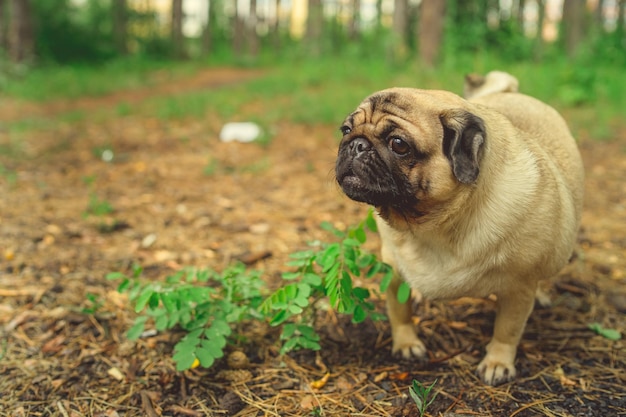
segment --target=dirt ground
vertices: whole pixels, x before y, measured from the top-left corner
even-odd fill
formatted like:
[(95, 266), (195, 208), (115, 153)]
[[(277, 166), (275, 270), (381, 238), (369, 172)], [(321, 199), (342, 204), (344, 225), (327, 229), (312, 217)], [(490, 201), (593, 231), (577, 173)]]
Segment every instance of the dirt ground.
[[(164, 121), (145, 116), (108, 117), (53, 123), (47, 128), (9, 132), (0, 125), (0, 408), (0, 416), (414, 416), (418, 415), (407, 389), (413, 379), (435, 385), (438, 396), (427, 412), (433, 416), (626, 416), (626, 350), (624, 341), (611, 341), (588, 330), (591, 322), (626, 333), (626, 124), (611, 141), (596, 141), (583, 131), (579, 138), (587, 174), (585, 210), (576, 258), (548, 286), (554, 307), (533, 311), (518, 352), (518, 379), (497, 388), (483, 386), (472, 373), (490, 336), (494, 307), (490, 300), (463, 299), (445, 303), (424, 302), (416, 306), (419, 328), (430, 351), (428, 363), (418, 364), (391, 357), (389, 324), (367, 321), (357, 326), (331, 312), (320, 312), (321, 351), (278, 355), (276, 330), (261, 326), (245, 328), (248, 341), (230, 350), (243, 352), (251, 363), (244, 369), (229, 369), (228, 360), (220, 360), (213, 368), (176, 372), (170, 355), (181, 332), (158, 334), (132, 342), (124, 337), (135, 316), (126, 300), (104, 276), (111, 271), (128, 271), (134, 262), (144, 266), (144, 278), (159, 280), (185, 266), (211, 267), (219, 271), (235, 260), (261, 258), (249, 266), (264, 271), (269, 285), (276, 285), (289, 253), (302, 249), (313, 239), (331, 239), (318, 225), (327, 220), (341, 228), (364, 219), (367, 208), (346, 199), (334, 183), (333, 171), (337, 142), (336, 126), (276, 125), (269, 145), (221, 143), (216, 136), (224, 121), (208, 114), (204, 120)], [(259, 73), (222, 69), (202, 72), (176, 89), (166, 83), (148, 89), (97, 98), (41, 104), (0, 101), (0, 121), (20, 121), (31, 117), (50, 118), (77, 108), (94, 113), (157, 96), (201, 88), (216, 88)], [(90, 202), (108, 202), (115, 210), (103, 216), (88, 212)], [(93, 315), (82, 311), (92, 306), (90, 298), (103, 303)], [(102, 149), (114, 150), (112, 162), (102, 161)], [(316, 390), (311, 384), (329, 373), (326, 383)]]

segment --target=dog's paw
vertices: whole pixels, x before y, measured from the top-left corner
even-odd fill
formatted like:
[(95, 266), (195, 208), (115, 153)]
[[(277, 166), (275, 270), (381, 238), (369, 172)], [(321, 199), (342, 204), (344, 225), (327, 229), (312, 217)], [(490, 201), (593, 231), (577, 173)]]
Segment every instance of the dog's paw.
[(407, 324), (397, 326), (398, 328), (394, 330), (392, 337), (393, 341), (392, 350), (392, 354), (399, 354), (405, 359), (415, 358), (422, 359), (426, 358), (426, 348), (422, 341), (417, 336), (414, 327), (411, 325)]
[(494, 386), (512, 380), (516, 375), (516, 370), (514, 364), (515, 355), (516, 351), (516, 347), (512, 345), (492, 341), (487, 347), (487, 354), (479, 364), (477, 368), (477, 374), (485, 384)]
[(517, 373), (513, 363), (508, 363), (491, 360), (487, 357), (485, 357), (478, 366), (477, 370), (477, 374), (485, 384), (493, 386), (507, 382), (513, 379)]

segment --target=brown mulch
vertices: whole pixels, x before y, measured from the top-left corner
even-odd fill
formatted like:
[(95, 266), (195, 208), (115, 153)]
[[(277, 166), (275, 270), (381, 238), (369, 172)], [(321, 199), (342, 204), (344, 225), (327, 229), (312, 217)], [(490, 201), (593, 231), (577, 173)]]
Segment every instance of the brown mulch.
[[(134, 262), (143, 265), (145, 279), (159, 280), (187, 265), (220, 269), (237, 259), (248, 260), (275, 287), (289, 253), (307, 247), (307, 241), (331, 239), (318, 223), (331, 220), (339, 228), (361, 221), (368, 209), (346, 199), (334, 183), (332, 175), (337, 141), (334, 126), (277, 125), (269, 145), (221, 143), (216, 139), (220, 125), (213, 114), (204, 119), (166, 122), (143, 115), (56, 123), (51, 129), (14, 132), (0, 129), (0, 146), (14, 146), (19, 138), (20, 158), (0, 154), (3, 171), (0, 181), (0, 416), (418, 416), (407, 389), (414, 378), (428, 385), (436, 380), (437, 398), (427, 412), (433, 416), (626, 416), (626, 349), (624, 341), (610, 341), (590, 331), (587, 324), (594, 323), (626, 332), (626, 126), (610, 141), (595, 141), (590, 137), (580, 137), (587, 173), (585, 213), (576, 258), (547, 286), (554, 306), (533, 311), (519, 349), (517, 380), (498, 387), (484, 387), (473, 373), (489, 338), (494, 311), (491, 300), (462, 299), (449, 302), (423, 302), (416, 306), (416, 322), (430, 353), (428, 362), (420, 364), (391, 357), (388, 323), (367, 321), (357, 326), (328, 310), (320, 310), (318, 320), (322, 349), (319, 353), (303, 351), (280, 357), (276, 330), (254, 322), (239, 329), (242, 340), (227, 355), (246, 355), (246, 367), (231, 367), (226, 357), (211, 368), (177, 372), (170, 355), (180, 332), (149, 335), (133, 343), (124, 337), (135, 316), (126, 300), (104, 276), (111, 271), (128, 271)], [(116, 211), (104, 217), (86, 213), (92, 195), (109, 202)], [(40, 115), (53, 115), (72, 106), (66, 103), (34, 104)], [(115, 151), (113, 162), (103, 162), (95, 150), (107, 146)], [(239, 79), (242, 73), (220, 70), (221, 84)], [(87, 106), (106, 106), (120, 99), (114, 95)], [(165, 86), (151, 90), (149, 96), (180, 91)], [(91, 315), (83, 310), (93, 306), (87, 294), (103, 304)], [(210, 78), (210, 70), (198, 75), (197, 85)], [(368, 245), (376, 251), (375, 236)]]

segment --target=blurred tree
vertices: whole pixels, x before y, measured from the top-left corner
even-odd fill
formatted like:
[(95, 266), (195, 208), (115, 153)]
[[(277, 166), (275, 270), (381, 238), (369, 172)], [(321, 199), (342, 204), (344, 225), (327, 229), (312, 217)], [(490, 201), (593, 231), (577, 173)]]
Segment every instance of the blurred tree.
[(394, 0), (393, 23), (394, 41), (393, 50), (394, 58), (402, 60), (406, 57), (408, 50), (407, 43), (408, 15), (408, 0)]
[(257, 57), (259, 50), (259, 39), (257, 31), (258, 19), (257, 0), (250, 0), (249, 4), (249, 8), (247, 31), (247, 35), (248, 51), (252, 57)]
[(526, 4), (525, 0), (519, 0), (518, 2), (518, 6), (516, 10), (517, 16), (517, 23), (519, 28), (523, 31), (525, 26), (525, 10)]
[(128, 55), (128, 15), (127, 0), (113, 0), (111, 6), (112, 6), (113, 34), (115, 44), (117, 52), (121, 55)]
[(545, 41), (543, 35), (543, 29), (545, 20), (546, 6), (546, 0), (537, 0), (537, 6), (538, 12), (536, 32), (534, 42), (533, 50), (533, 54), (535, 61), (541, 60), (543, 56), (544, 50)]
[(560, 25), (563, 36), (562, 37), (564, 42), (566, 53), (570, 56), (574, 56), (584, 36), (585, 3), (585, 0), (564, 0), (563, 5), (563, 9), (561, 25)]
[(625, 40), (623, 38), (626, 33), (625, 26), (626, 0), (618, 0), (618, 12), (616, 24), (616, 33), (623, 44)]
[(240, 57), (243, 51), (244, 33), (244, 22), (239, 11), (238, 1), (234, 1), (234, 6), (233, 27), (232, 48), (235, 56)]
[(11, 4), (8, 37), (7, 41), (8, 49), (8, 55), (10, 60), (15, 63), (20, 63), (32, 60), (33, 56), (34, 38), (32, 17), (31, 13), (30, 0), (12, 0)]
[(275, 0), (275, 8), (276, 12), (275, 19), (270, 29), (270, 34), (272, 42), (272, 45), (275, 51), (279, 50), (281, 46), (281, 19), (280, 21), (281, 0)]
[(605, 1), (603, 0), (597, 0), (596, 8), (594, 12), (594, 27), (600, 31), (604, 31), (604, 13), (603, 15)]
[(7, 4), (6, 0), (0, 0), (0, 50), (0, 54), (7, 50), (7, 30), (8, 16), (6, 12), (7, 10)]
[(202, 31), (202, 54), (206, 56), (210, 54), (212, 49), (213, 39), (212, 40), (213, 33), (212, 33), (215, 29), (215, 21), (214, 23), (215, 15), (215, 0), (208, 2), (206, 21), (206, 23)]
[(323, 5), (321, 0), (309, 0), (306, 33), (306, 40), (308, 44), (310, 52), (313, 56), (317, 57), (321, 55), (321, 38), (323, 27)]
[(360, 18), (361, 0), (352, 0), (352, 8), (351, 19), (349, 24), (348, 33), (350, 39), (355, 40), (359, 37), (360, 23)]
[(444, 29), (446, 2), (438, 0), (422, 0), (419, 21), (419, 33), (418, 37), (419, 45), (419, 58), (427, 66), (434, 66), (440, 52), (444, 33)]
[(171, 29), (172, 51), (173, 54), (176, 59), (180, 59), (185, 58), (184, 37), (182, 29), (183, 15), (182, 0), (172, 0), (171, 15)]

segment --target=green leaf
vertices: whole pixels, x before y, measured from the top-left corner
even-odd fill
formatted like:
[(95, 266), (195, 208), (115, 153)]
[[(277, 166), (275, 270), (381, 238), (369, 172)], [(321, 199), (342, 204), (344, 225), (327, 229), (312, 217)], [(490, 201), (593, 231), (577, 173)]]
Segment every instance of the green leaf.
[(122, 282), (118, 285), (117, 290), (120, 293), (122, 293), (126, 291), (129, 287), (131, 283), (131, 280), (127, 278), (124, 278)]
[(369, 230), (373, 232), (377, 232), (378, 230), (376, 221), (373, 215), (373, 212), (370, 210), (365, 220), (365, 223)]
[(390, 268), (385, 274), (381, 280), (380, 285), (379, 287), (381, 292), (386, 292), (393, 278), (393, 272)]
[(210, 354), (213, 358), (217, 359), (223, 357), (224, 353), (222, 348), (226, 345), (220, 345), (212, 340), (202, 340), (200, 344), (200, 348), (196, 352), (200, 361), (202, 361), (200, 357), (200, 351)]
[(195, 353), (197, 358), (200, 362), (201, 366), (205, 367), (203, 368), (208, 368), (212, 366), (216, 358), (207, 350), (205, 349), (198, 349)]
[(353, 316), (353, 320), (351, 320), (355, 323), (360, 323), (364, 321), (367, 317), (367, 313), (360, 305), (356, 305), (354, 311)]
[(615, 329), (605, 328), (599, 323), (592, 323), (588, 325), (588, 328), (595, 332), (599, 335), (613, 341), (619, 341), (622, 337), (621, 333)]
[(151, 294), (151, 295), (148, 302), (149, 308), (154, 310), (155, 309), (159, 306), (160, 298), (161, 298), (159, 293), (155, 292)]
[(373, 277), (381, 271), (384, 265), (380, 262), (374, 262), (366, 273), (365, 277), (369, 278)]
[(151, 287), (147, 287), (143, 289), (143, 290), (139, 295), (136, 301), (135, 310), (136, 314), (142, 311), (154, 293), (152, 288)]
[[(375, 262), (376, 258), (373, 254), (365, 254), (361, 256), (357, 259), (356, 263), (358, 267), (363, 269), (371, 265)], [(373, 264), (377, 266), (378, 263)]]
[(406, 282), (402, 282), (399, 287), (398, 290), (397, 294), (397, 298), (400, 303), (404, 303), (408, 301), (410, 297), (411, 291), (410, 287)]
[(328, 222), (329, 221), (325, 221), (320, 224), (320, 228), (323, 230), (330, 232), (335, 235), (335, 236), (340, 238), (346, 235), (344, 233), (333, 226), (332, 223)]
[(320, 286), (322, 283), (322, 279), (319, 275), (312, 273), (305, 273), (303, 276), (302, 283), (308, 284), (315, 287)]
[(297, 305), (293, 304), (288, 307), (288, 311), (294, 315), (301, 314), (303, 311), (302, 307), (301, 307)]
[[(191, 350), (192, 349), (180, 349), (173, 355), (173, 359), (176, 364), (176, 371), (183, 371), (191, 368), (196, 358), (195, 349)], [(180, 342), (175, 346), (175, 350), (179, 346)]]
[[(301, 274), (298, 272), (286, 272), (281, 274), (283, 280), (293, 280), (299, 278)], [(294, 266), (298, 266), (300, 265), (296, 265)]]
[(165, 314), (161, 314), (155, 317), (155, 327), (157, 331), (162, 331), (167, 329), (168, 323), (168, 316)]
[(270, 321), (270, 325), (273, 326), (277, 326), (279, 325), (289, 318), (288, 313), (286, 310), (282, 310), (280, 311), (274, 315)]
[(126, 275), (120, 272), (112, 272), (105, 275), (105, 277), (106, 280), (115, 280), (125, 278), (127, 278)]
[(352, 293), (355, 297), (361, 301), (363, 301), (370, 297), (370, 293), (368, 289), (361, 287), (356, 287), (352, 289)]
[(280, 354), (282, 355), (287, 353), (293, 350), (297, 347), (299, 341), (298, 339), (300, 338), (289, 338), (283, 345), (280, 350)]
[(360, 246), (360, 242), (356, 239), (352, 238), (347, 238), (342, 241), (343, 245), (349, 247), (358, 247)]
[(360, 228), (355, 229), (354, 232), (354, 236), (359, 243), (362, 244), (366, 242), (367, 238), (366, 234), (364, 230), (365, 229), (358, 227)]
[(144, 330), (146, 321), (148, 320), (148, 316), (140, 316), (135, 319), (133, 326), (127, 331), (127, 338), (130, 340), (135, 340), (140, 337)]
[(299, 332), (306, 338), (310, 340), (314, 340), (316, 341), (320, 339), (319, 335), (317, 333), (313, 327), (306, 325), (301, 325), (297, 326), (298, 333)]
[(213, 321), (211, 328), (215, 329), (216, 333), (222, 335), (226, 336), (230, 335), (232, 331), (230, 327), (226, 321), (217, 319)]
[(294, 334), (297, 328), (295, 324), (293, 323), (284, 324), (280, 337), (281, 340), (285, 340), (291, 338)]
[(310, 250), (306, 250), (304, 251), (300, 251), (292, 253), (288, 256), (292, 259), (303, 259), (307, 260), (311, 258), (314, 254), (314, 252)]
[(298, 344), (302, 347), (306, 349), (308, 349), (316, 351), (321, 349), (321, 347), (318, 342), (307, 338), (302, 337), (304, 338), (298, 338)]

